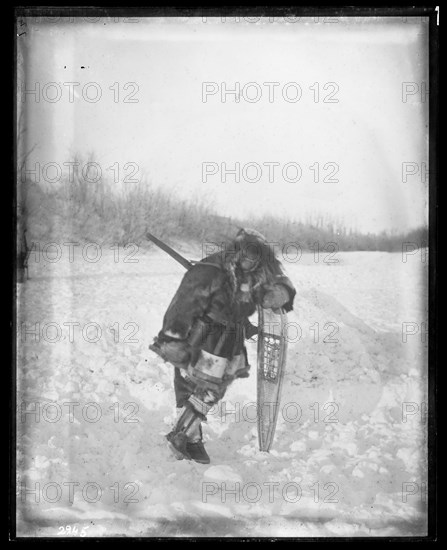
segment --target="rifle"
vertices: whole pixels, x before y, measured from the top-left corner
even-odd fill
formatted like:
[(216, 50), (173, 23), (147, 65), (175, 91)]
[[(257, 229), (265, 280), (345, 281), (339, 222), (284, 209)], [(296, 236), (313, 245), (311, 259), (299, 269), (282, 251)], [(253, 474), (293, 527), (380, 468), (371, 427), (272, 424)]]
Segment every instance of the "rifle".
[(155, 244), (161, 249), (167, 253), (184, 267), (188, 270), (193, 266), (196, 262), (188, 260), (165, 243), (161, 241), (156, 237), (149, 232), (146, 232), (146, 237)]

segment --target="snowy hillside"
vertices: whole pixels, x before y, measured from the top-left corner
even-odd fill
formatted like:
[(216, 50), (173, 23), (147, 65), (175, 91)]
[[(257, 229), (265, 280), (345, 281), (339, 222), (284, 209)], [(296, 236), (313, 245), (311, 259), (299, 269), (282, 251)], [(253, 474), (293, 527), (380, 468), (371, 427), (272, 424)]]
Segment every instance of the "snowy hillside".
[[(17, 419), (17, 502), (19, 535), (72, 536), (308, 536), (423, 535), (426, 531), (426, 409), (427, 397), (426, 266), (416, 254), (403, 263), (401, 255), (378, 252), (338, 253), (339, 264), (324, 264), (324, 256), (305, 255), (296, 263), (283, 263), (297, 290), (294, 313), (289, 314), (290, 336), (287, 369), (275, 441), (270, 453), (259, 453), (256, 426), (256, 343), (248, 343), (252, 371), (249, 379), (235, 381), (203, 429), (211, 465), (174, 460), (163, 436), (170, 430), (174, 414), (173, 368), (147, 349), (161, 327), (163, 314), (185, 270), (161, 251), (103, 250), (98, 262), (87, 261), (96, 251), (76, 248), (71, 262), (66, 246), (59, 261), (49, 263), (50, 255), (30, 256), (30, 279), (18, 288)], [(189, 258), (201, 257), (196, 250)]]

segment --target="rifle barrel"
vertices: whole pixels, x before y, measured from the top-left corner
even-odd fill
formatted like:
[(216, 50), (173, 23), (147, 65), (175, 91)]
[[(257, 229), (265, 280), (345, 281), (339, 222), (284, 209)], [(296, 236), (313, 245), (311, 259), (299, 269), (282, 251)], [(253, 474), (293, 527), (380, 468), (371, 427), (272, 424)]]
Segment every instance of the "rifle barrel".
[(145, 236), (160, 248), (167, 253), (184, 267), (188, 270), (193, 266), (193, 263), (188, 260), (174, 250), (168, 245), (159, 240), (159, 239), (147, 231)]

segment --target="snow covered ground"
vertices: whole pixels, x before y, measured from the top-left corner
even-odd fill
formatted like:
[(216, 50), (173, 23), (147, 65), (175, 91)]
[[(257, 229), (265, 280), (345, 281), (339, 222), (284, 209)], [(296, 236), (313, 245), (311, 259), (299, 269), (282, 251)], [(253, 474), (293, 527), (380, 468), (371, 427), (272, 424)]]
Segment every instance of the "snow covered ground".
[[(256, 344), (248, 343), (252, 371), (250, 378), (236, 381), (203, 427), (211, 465), (174, 460), (163, 437), (170, 430), (174, 414), (173, 369), (147, 349), (161, 327), (162, 316), (185, 270), (160, 250), (101, 249), (101, 258), (94, 263), (95, 248), (74, 247), (71, 262), (68, 247), (61, 245), (62, 257), (53, 263), (55, 247), (30, 257), (30, 279), (18, 288), (17, 385), (17, 509), (18, 535), (71, 536), (386, 536), (425, 535), (427, 518), (426, 425), (427, 389), (427, 264), (419, 253), (402, 262), (402, 255), (379, 252), (337, 253), (338, 264), (324, 263), (325, 256), (304, 255), (297, 263), (283, 262), (298, 291), (289, 334), (288, 363), (275, 441), (270, 453), (259, 452), (256, 427)], [(188, 250), (187, 258), (199, 258), (200, 251)]]

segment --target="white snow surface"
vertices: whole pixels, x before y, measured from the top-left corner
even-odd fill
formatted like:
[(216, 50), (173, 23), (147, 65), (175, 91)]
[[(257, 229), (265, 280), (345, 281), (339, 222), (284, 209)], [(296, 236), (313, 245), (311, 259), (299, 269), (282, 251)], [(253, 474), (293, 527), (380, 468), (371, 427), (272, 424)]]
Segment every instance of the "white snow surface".
[[(330, 265), (305, 253), (297, 263), (282, 263), (297, 289), (294, 311), (287, 316), (290, 323), (301, 327), (301, 338), (290, 330), (286, 372), (276, 436), (270, 453), (259, 452), (256, 422), (256, 343), (248, 343), (251, 377), (235, 381), (203, 427), (205, 444), (212, 461), (208, 466), (173, 458), (163, 436), (171, 429), (175, 413), (172, 367), (147, 349), (161, 327), (163, 315), (185, 270), (160, 250), (141, 250), (126, 263), (126, 253), (103, 249), (99, 262), (87, 262), (77, 248), (71, 262), (67, 252), (56, 262), (30, 260), (30, 280), (18, 287), (17, 324), (17, 533), (24, 536), (208, 536), (275, 537), (402, 536), (427, 534), (426, 466), (427, 340), (422, 328), (427, 319), (427, 265), (413, 255), (404, 264), (401, 254), (380, 252), (338, 252), (339, 263)], [(415, 334), (402, 338), (402, 323), (413, 323)], [(200, 251), (182, 247), (188, 258), (200, 258)]]

